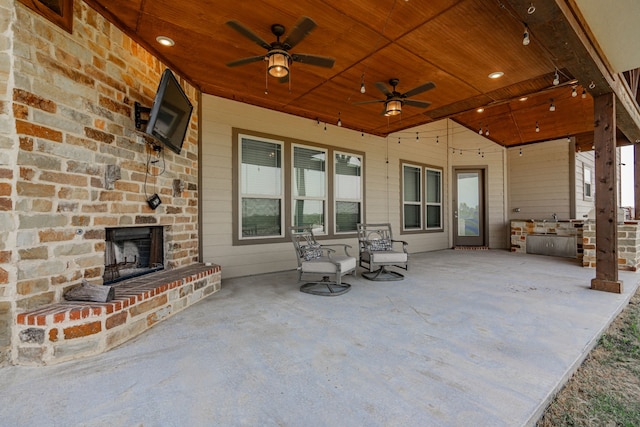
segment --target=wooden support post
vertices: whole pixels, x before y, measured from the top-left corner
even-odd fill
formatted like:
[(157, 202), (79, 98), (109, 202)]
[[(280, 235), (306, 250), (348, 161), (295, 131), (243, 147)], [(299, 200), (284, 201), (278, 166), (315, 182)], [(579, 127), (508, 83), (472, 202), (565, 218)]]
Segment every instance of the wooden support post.
[(612, 92), (594, 97), (594, 117), (595, 171), (596, 250), (596, 276), (591, 282), (592, 289), (618, 293), (623, 293), (623, 282), (618, 280), (617, 215), (618, 210), (617, 195), (616, 125), (615, 118), (615, 96)]
[(634, 149), (634, 175), (635, 173), (634, 182), (634, 217), (636, 220), (640, 220), (640, 149), (636, 143), (633, 147)]

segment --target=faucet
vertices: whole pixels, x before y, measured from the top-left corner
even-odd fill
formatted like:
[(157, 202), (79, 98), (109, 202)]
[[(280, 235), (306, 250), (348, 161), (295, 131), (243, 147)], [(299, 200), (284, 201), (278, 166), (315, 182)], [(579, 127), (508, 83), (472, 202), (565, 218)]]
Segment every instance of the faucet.
[(553, 216), (554, 221), (557, 221), (558, 220), (558, 216), (557, 213), (552, 213), (552, 218)]

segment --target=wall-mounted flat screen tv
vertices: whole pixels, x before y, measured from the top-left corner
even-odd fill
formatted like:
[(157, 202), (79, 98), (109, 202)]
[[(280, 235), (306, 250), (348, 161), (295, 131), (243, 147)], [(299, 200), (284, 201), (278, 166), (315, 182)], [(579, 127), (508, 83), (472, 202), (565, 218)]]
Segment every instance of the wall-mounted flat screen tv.
[(180, 154), (192, 112), (193, 107), (185, 93), (174, 75), (169, 69), (165, 69), (162, 75), (160, 83), (152, 106), (149, 113), (149, 117), (146, 132), (159, 140), (167, 147), (176, 153)]

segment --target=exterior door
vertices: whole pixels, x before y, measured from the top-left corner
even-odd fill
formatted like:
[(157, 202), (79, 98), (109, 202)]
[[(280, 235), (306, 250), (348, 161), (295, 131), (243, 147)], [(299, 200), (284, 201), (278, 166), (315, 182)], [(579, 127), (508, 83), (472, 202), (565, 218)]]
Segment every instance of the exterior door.
[(453, 217), (454, 239), (454, 246), (482, 246), (486, 245), (485, 233), (485, 218), (484, 169), (476, 168), (478, 169), (454, 169), (454, 181)]

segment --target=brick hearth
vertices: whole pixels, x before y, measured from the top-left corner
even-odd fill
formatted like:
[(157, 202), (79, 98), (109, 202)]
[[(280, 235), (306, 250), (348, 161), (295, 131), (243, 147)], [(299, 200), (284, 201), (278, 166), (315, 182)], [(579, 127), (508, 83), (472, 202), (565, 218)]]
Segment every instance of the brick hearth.
[(36, 365), (51, 364), (101, 353), (121, 344), (145, 331), (157, 323), (178, 312), (220, 289), (221, 279), (221, 267), (216, 265), (195, 264), (184, 268), (158, 272), (127, 280), (115, 285), (115, 299), (109, 303), (82, 302), (68, 301), (52, 304), (18, 314), (17, 321), (19, 339), (17, 349), (17, 363), (24, 365)]

